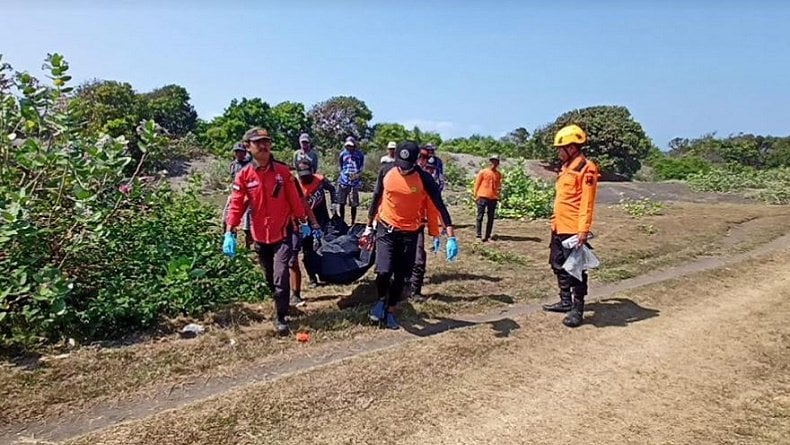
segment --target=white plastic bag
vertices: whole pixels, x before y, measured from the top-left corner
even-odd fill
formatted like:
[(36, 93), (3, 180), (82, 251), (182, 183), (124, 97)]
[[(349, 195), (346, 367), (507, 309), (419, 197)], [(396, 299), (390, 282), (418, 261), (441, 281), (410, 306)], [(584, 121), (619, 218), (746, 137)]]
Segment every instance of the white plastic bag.
[[(579, 236), (575, 235), (567, 239), (562, 242), (563, 248), (567, 251), (566, 259), (563, 265), (563, 269), (578, 280), (582, 281), (582, 275), (583, 271), (599, 267), (600, 263), (598, 258), (587, 245), (577, 246)], [(587, 238), (592, 240), (592, 234)]]

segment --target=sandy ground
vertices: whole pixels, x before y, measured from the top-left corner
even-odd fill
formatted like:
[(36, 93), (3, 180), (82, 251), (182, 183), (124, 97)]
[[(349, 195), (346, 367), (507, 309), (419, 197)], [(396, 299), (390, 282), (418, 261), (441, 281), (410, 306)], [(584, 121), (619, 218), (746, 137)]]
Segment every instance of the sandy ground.
[(790, 311), (785, 299), (790, 289), (790, 252), (786, 249), (740, 264), (653, 285), (588, 304), (587, 323), (574, 331), (560, 326), (560, 315), (534, 313), (509, 320), (506, 328), (485, 325), (441, 335), (248, 388), (138, 422), (130, 423), (72, 442), (82, 444), (194, 444), (315, 443), (338, 444), (366, 443), (453, 444), (524, 443), (785, 443), (790, 434), (790, 331), (785, 324)]

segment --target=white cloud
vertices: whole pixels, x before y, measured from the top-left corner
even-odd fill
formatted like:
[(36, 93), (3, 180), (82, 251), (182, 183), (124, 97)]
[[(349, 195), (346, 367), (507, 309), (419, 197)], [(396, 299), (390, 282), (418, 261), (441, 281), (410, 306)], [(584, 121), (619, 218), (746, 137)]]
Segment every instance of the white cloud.
[(482, 126), (478, 125), (464, 125), (451, 121), (446, 121), (422, 119), (413, 118), (400, 121), (407, 129), (411, 129), (416, 126), (425, 131), (438, 132), (443, 139), (447, 139), (457, 137), (463, 137), (482, 132)]

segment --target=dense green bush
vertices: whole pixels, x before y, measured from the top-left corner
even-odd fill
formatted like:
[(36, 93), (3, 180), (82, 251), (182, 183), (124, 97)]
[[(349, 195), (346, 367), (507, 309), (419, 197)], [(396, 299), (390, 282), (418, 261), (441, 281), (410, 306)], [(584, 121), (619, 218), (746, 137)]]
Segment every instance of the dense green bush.
[(671, 141), (669, 155), (673, 157), (694, 156), (719, 166), (734, 164), (762, 169), (769, 168), (790, 167), (790, 137), (780, 137), (744, 134), (731, 135), (725, 138), (718, 138), (713, 134), (708, 134), (696, 139), (675, 138)]
[(673, 158), (664, 156), (659, 156), (649, 162), (657, 178), (661, 180), (685, 180), (690, 175), (698, 173), (705, 173), (711, 170), (711, 165), (701, 158), (694, 156), (689, 156), (677, 158)]
[(68, 65), (61, 55), (50, 55), (45, 65), (53, 86), (45, 86), (28, 73), (14, 73), (7, 63), (0, 67), (0, 152), (0, 171), (0, 345), (28, 345), (69, 336), (89, 339), (118, 336), (154, 323), (159, 317), (196, 313), (232, 300), (261, 298), (264, 294), (260, 275), (243, 254), (232, 262), (219, 254), (220, 234), (215, 210), (199, 203), (192, 192), (178, 196), (152, 178), (142, 182), (138, 175), (150, 150), (161, 150), (166, 144), (153, 121), (145, 121), (138, 127), (140, 158), (131, 177), (125, 177), (125, 169), (130, 163), (125, 138), (82, 130), (68, 107), (59, 107), (70, 91)]
[(550, 217), (553, 209), (554, 189), (553, 185), (546, 182), (534, 179), (525, 174), (525, 166), (522, 162), (518, 167), (507, 168), (503, 170), (502, 190), (497, 213), (502, 218), (522, 219), (526, 218), (533, 219)]
[(735, 165), (731, 165), (726, 168), (716, 168), (704, 173), (697, 173), (688, 176), (688, 182), (695, 190), (731, 193), (744, 193), (751, 196), (755, 196), (771, 204), (790, 204), (790, 168), (782, 168), (763, 170)]

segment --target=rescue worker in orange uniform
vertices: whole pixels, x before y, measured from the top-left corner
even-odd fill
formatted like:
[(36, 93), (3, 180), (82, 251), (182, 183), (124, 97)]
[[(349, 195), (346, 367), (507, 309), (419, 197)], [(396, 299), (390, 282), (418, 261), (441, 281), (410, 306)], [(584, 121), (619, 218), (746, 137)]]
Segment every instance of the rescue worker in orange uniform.
[(247, 203), (251, 213), (251, 233), (256, 245), (260, 264), (264, 271), (267, 284), (273, 295), (275, 311), (274, 326), (278, 334), (285, 335), (288, 331), (286, 320), (289, 308), (289, 264), (292, 254), (289, 239), (293, 230), (292, 220), (297, 220), (309, 233), (309, 227), (306, 223), (305, 207), (287, 165), (274, 159), (271, 152), (272, 141), (267, 131), (259, 128), (252, 128), (243, 135), (243, 143), (253, 158), (252, 162), (244, 168), (236, 175), (232, 189), (227, 219), (228, 231), (224, 234), (223, 251), (228, 256), (235, 256), (235, 236)]
[(489, 159), (491, 166), (481, 170), (476, 177), (473, 191), (475, 200), (477, 207), (476, 232), (476, 238), (480, 240), (482, 233), (482, 224), (484, 216), (487, 212), (487, 219), (485, 231), (485, 236), (482, 237), (482, 242), (488, 241), (491, 237), (497, 204), (500, 197), (502, 180), (502, 175), (498, 168), (500, 163), (500, 159), (498, 155), (492, 155)]
[(580, 247), (586, 243), (591, 228), (599, 174), (598, 167), (584, 156), (581, 149), (587, 141), (587, 134), (578, 125), (568, 125), (557, 132), (553, 144), (559, 151), (559, 158), (563, 164), (555, 185), (556, 190), (553, 214), (551, 218), (551, 237), (549, 262), (558, 280), (560, 302), (542, 306), (545, 311), (568, 313), (562, 322), (569, 327), (576, 327), (582, 324), (585, 298), (587, 294), (587, 272), (583, 273), (582, 280), (576, 279), (562, 268), (568, 253), (562, 246), (563, 241), (577, 234), (578, 240), (576, 248)]
[[(420, 150), (415, 142), (407, 141), (400, 143), (396, 149), (396, 162), (384, 165), (379, 173), (369, 213), (368, 225), (362, 235), (361, 243), (368, 246), (373, 235), (373, 226), (376, 222), (375, 249), (375, 259), (376, 283), (379, 300), (368, 313), (372, 321), (383, 323), (388, 329), (399, 329), (394, 313), (407, 280), (412, 274), (418, 237), (425, 227), (425, 209), (428, 209), (428, 224), (441, 220), (447, 231), (446, 253), (448, 261), (454, 261), (458, 253), (458, 247), (449, 213), (443, 201), (437, 184), (430, 175), (416, 165)], [(430, 229), (435, 233), (439, 229)]]
[[(298, 163), (297, 168), (300, 187), (307, 201), (308, 208), (314, 213), (316, 221), (319, 227), (326, 227), (330, 220), (325, 194), (329, 193), (332, 210), (333, 214), (337, 215), (339, 210), (336, 187), (323, 176), (312, 171), (310, 165), (305, 163)], [(315, 243), (319, 241), (322, 235), (321, 230), (315, 230), (302, 241), (303, 261), (308, 277), (310, 289), (318, 286), (317, 273), (317, 258), (315, 252)]]

